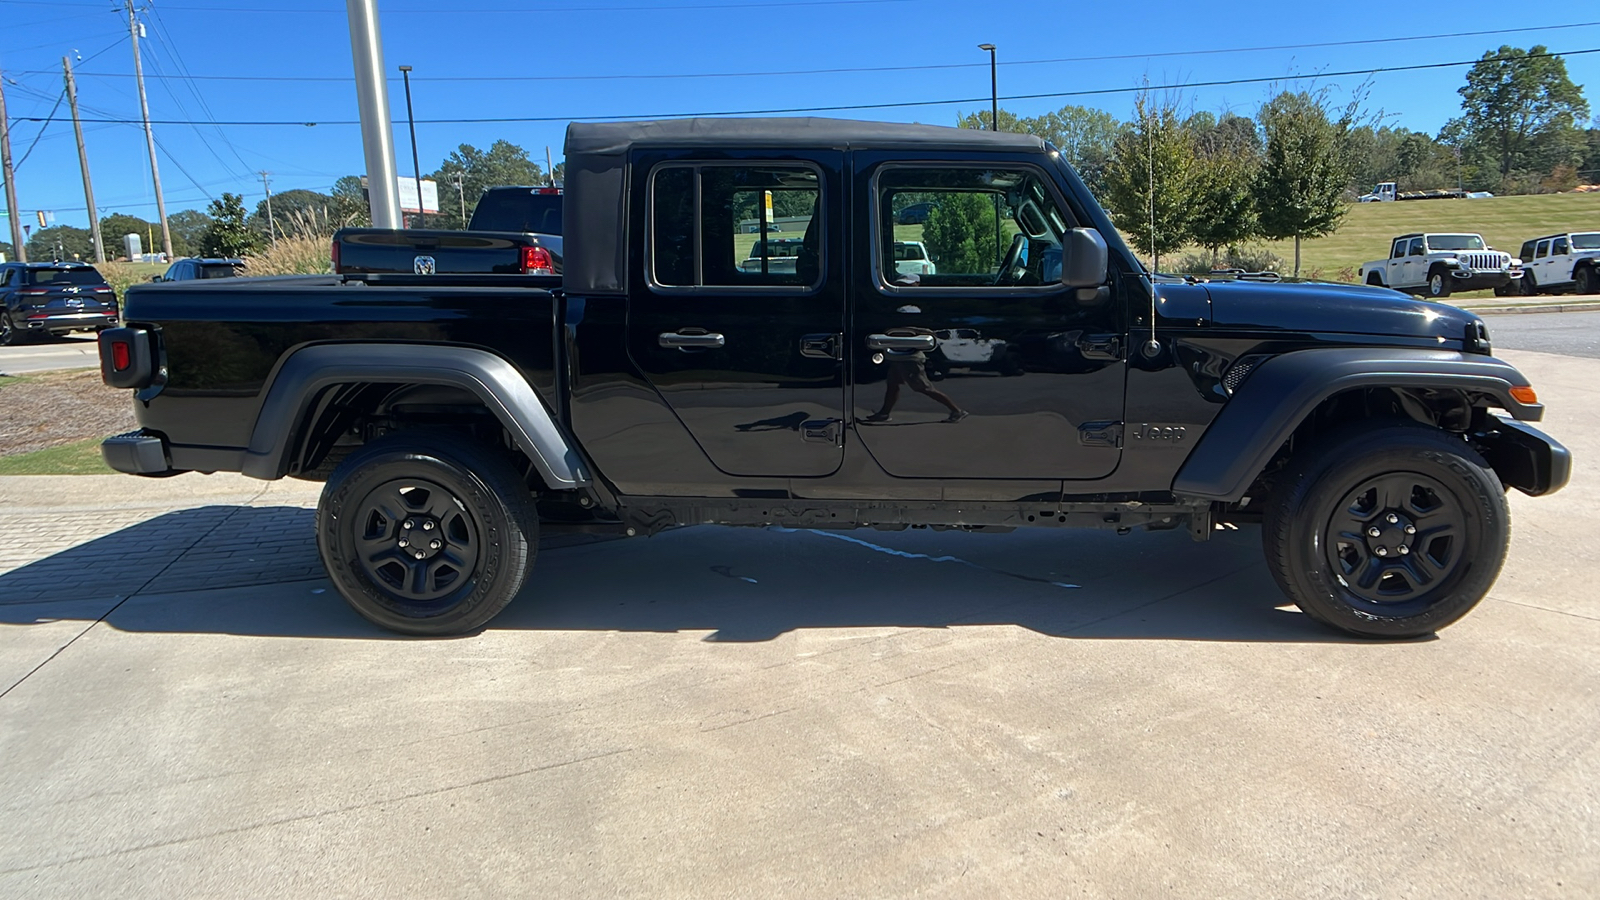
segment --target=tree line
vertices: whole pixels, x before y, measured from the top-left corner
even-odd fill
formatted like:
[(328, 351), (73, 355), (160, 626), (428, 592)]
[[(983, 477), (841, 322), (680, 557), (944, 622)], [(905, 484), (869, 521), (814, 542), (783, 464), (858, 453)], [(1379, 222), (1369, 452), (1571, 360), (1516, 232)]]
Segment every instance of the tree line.
[[(1206, 248), (1214, 264), (1224, 248), (1236, 249), (1255, 238), (1295, 241), (1295, 273), (1300, 271), (1300, 241), (1330, 233), (1339, 226), (1349, 202), (1379, 182), (1395, 181), (1400, 190), (1455, 188), (1510, 194), (1567, 190), (1584, 181), (1600, 181), (1600, 128), (1586, 125), (1590, 110), (1580, 87), (1571, 82), (1562, 59), (1538, 45), (1526, 50), (1505, 46), (1485, 54), (1468, 73), (1461, 89), (1462, 112), (1435, 135), (1390, 126), (1384, 114), (1364, 111), (1358, 101), (1333, 109), (1326, 91), (1281, 91), (1249, 115), (1184, 112), (1179, 97), (1141, 94), (1126, 122), (1102, 111), (1073, 105), (1034, 119), (999, 110), (999, 128), (1036, 134), (1052, 142), (1076, 169), (1138, 253), (1159, 258), (1191, 245)], [(968, 128), (990, 128), (988, 111), (962, 117), (957, 123)]]

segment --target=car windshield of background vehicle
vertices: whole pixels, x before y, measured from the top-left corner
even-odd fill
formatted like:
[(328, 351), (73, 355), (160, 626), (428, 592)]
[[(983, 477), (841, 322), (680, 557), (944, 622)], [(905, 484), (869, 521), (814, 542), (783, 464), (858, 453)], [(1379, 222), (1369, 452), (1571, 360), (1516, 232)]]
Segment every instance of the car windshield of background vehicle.
[(27, 269), (27, 283), (35, 285), (61, 284), (72, 285), (97, 285), (105, 283), (104, 278), (93, 268), (72, 268), (68, 269)]
[(562, 195), (534, 193), (532, 188), (511, 190), (491, 190), (484, 193), (473, 213), (469, 230), (531, 233), (558, 236), (562, 234)]
[(1069, 225), (1042, 180), (1029, 170), (918, 167), (887, 169), (878, 177), (879, 279), (891, 287), (1043, 287), (1059, 283), (1063, 237)]
[(1581, 233), (1571, 235), (1573, 249), (1578, 250), (1591, 250), (1600, 249), (1600, 232), (1594, 233)]
[(1442, 234), (1428, 236), (1427, 240), (1429, 248), (1433, 250), (1454, 250), (1477, 251), (1486, 249), (1485, 243), (1480, 236), (1472, 234)]
[(224, 265), (204, 265), (199, 267), (199, 279), (210, 279), (236, 277), (242, 274), (242, 267), (231, 264)]
[[(821, 281), (820, 249), (823, 245), (819, 174), (812, 169), (794, 166), (673, 165), (657, 169), (652, 179), (650, 200), (652, 212), (651, 271), (655, 284), (665, 287), (749, 287), (770, 286), (811, 287)], [(773, 238), (774, 233), (798, 236)]]

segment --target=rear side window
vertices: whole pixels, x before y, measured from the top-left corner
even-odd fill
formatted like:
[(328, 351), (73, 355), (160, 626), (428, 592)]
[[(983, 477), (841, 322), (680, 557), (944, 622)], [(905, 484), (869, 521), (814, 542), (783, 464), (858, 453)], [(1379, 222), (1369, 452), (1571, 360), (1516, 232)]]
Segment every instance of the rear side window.
[(538, 192), (538, 188), (517, 188), (513, 189), (491, 189), (482, 195), (474, 211), (468, 230), (515, 232), (555, 235), (562, 235), (562, 195)]
[(61, 284), (70, 285), (98, 285), (104, 283), (104, 279), (94, 268), (47, 269), (49, 268), (27, 270), (27, 283), (37, 285)]
[(659, 287), (812, 287), (820, 282), (822, 235), (820, 173), (800, 165), (673, 165), (659, 167), (652, 175), (649, 194), (650, 278)]

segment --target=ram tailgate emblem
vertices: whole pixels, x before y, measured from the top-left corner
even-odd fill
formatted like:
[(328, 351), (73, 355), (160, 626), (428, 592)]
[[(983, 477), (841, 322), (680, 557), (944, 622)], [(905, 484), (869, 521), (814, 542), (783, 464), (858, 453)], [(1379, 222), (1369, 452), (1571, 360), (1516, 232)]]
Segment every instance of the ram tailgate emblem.
[(434, 257), (425, 255), (419, 255), (414, 258), (414, 273), (418, 275), (433, 275), (436, 271), (436, 261)]

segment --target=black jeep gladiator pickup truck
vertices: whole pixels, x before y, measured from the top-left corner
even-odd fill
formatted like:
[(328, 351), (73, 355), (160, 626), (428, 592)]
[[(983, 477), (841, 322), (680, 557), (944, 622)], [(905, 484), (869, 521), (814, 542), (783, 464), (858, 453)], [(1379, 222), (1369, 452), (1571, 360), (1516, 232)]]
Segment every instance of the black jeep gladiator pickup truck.
[[(567, 138), (564, 276), (407, 274), (286, 277), (136, 286), (126, 296), (123, 326), (101, 337), (103, 377), (133, 392), (141, 430), (106, 440), (103, 455), (116, 470), (155, 477), (189, 470), (325, 480), (315, 536), (331, 580), (359, 613), (391, 630), (448, 635), (482, 627), (525, 585), (542, 527), (636, 534), (695, 524), (1003, 530), (1019, 527), (1184, 528), (1201, 541), (1228, 523), (1260, 523), (1270, 570), (1289, 598), (1314, 619), (1361, 636), (1402, 637), (1429, 633), (1465, 615), (1494, 583), (1508, 546), (1507, 486), (1536, 496), (1562, 488), (1571, 468), (1567, 450), (1528, 425), (1544, 411), (1524, 376), (1492, 355), (1484, 324), (1468, 312), (1366, 286), (1179, 281), (1146, 273), (1074, 172), (1048, 144), (1029, 135), (812, 118), (570, 125)], [(745, 265), (778, 219), (803, 241), (791, 266)], [(985, 364), (932, 383), (926, 365), (944, 339)], [(936, 265), (901, 273), (891, 247), (922, 240)], [(919, 203), (927, 219), (900, 225), (892, 212)]]

